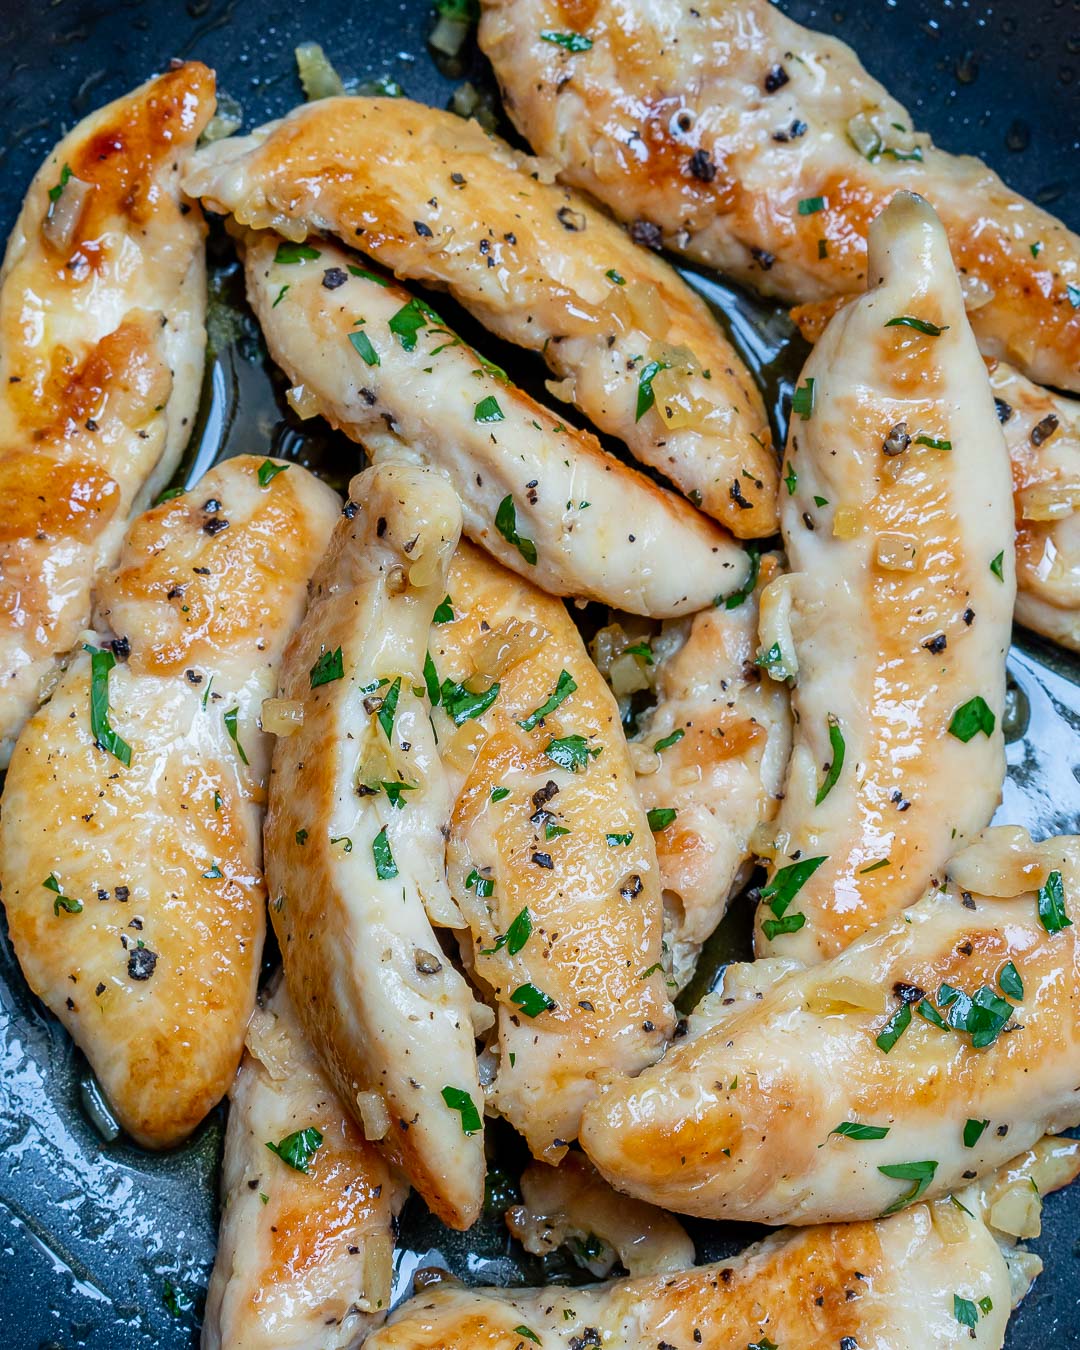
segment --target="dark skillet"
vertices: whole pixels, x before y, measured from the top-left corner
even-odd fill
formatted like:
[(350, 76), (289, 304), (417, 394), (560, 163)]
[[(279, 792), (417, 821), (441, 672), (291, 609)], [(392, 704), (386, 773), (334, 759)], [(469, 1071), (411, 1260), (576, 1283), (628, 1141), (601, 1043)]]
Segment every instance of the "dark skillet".
[[(29, 993), (3, 937), (0, 941), (0, 1350), (176, 1350), (194, 1345), (216, 1231), (216, 1171), (225, 1118), (219, 1109), (187, 1146), (165, 1157), (150, 1156), (119, 1140), (105, 1144), (88, 1116), (86, 1064)], [(255, 0), (86, 0), (0, 0), (0, 71), (3, 75), (0, 214), (8, 231), (28, 181), (63, 128), (178, 56), (197, 56), (217, 69), (221, 87), (241, 103), (248, 128), (285, 110), (300, 98), (291, 49), (301, 40), (321, 41), (342, 74), (363, 80), (391, 75), (415, 98), (443, 106), (458, 82), (436, 69), (425, 46), (432, 19), (427, 1)], [(944, 148), (980, 154), (1015, 187), (1080, 229), (1080, 4), (1075, 0), (1012, 0), (944, 6), (924, 0), (859, 0), (835, 7), (785, 0), (794, 18), (845, 38)], [(217, 345), (199, 427), (184, 470), (188, 481), (222, 453), (269, 448), (260, 427), (273, 426), (272, 446), (340, 480), (356, 465), (356, 452), (330, 435), (303, 431), (282, 412), (251, 320), (235, 304), (237, 288), (226, 247), (214, 242)], [(1080, 663), (1020, 633), (1010, 658), (1015, 704), (1003, 817), (1043, 834), (1076, 829), (1080, 750)], [(513, 1282), (577, 1278), (562, 1259), (543, 1265), (512, 1247), (498, 1218), (523, 1159), (511, 1139), (495, 1130), (491, 1217), (467, 1236), (447, 1234), (414, 1200), (403, 1215), (399, 1261), (403, 1281), (438, 1250), (456, 1273), (470, 1281)], [(1010, 1325), (1008, 1350), (1080, 1348), (1080, 1188), (1049, 1198), (1038, 1249), (1048, 1268)], [(700, 278), (764, 379), (780, 425), (800, 352), (775, 314)], [(756, 1234), (736, 1225), (693, 1225), (702, 1260), (732, 1254)], [(737, 905), (708, 954), (701, 984), (745, 944), (747, 906)], [(538, 380), (535, 366), (483, 337), (480, 343), (529, 385)]]

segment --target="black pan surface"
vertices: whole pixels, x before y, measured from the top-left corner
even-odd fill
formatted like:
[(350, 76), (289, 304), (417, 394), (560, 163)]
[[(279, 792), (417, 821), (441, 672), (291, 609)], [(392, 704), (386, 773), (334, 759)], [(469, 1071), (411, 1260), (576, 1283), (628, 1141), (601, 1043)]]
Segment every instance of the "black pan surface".
[[(224, 1111), (215, 1112), (185, 1147), (160, 1157), (100, 1136), (87, 1111), (92, 1085), (85, 1062), (28, 989), (0, 931), (0, 1350), (182, 1350), (195, 1345), (217, 1228), (216, 1173), (223, 1135)], [(197, 56), (218, 70), (220, 87), (242, 105), (246, 128), (283, 112), (301, 98), (292, 52), (298, 41), (319, 40), (342, 74), (362, 81), (390, 75), (411, 97), (443, 106), (460, 80), (435, 66), (425, 44), (433, 20), (427, 0), (291, 0), (21, 0), (0, 0), (0, 225), (9, 230), (29, 179), (62, 131), (95, 107), (125, 91), (176, 56)], [(982, 155), (1012, 185), (1080, 229), (1080, 0), (853, 0), (833, 6), (783, 0), (793, 18), (846, 39), (943, 147)], [(244, 312), (227, 246), (215, 238), (213, 351), (200, 422), (182, 476), (189, 483), (216, 458), (240, 451), (285, 453), (341, 482), (357, 465), (356, 448), (297, 423), (283, 408), (251, 318)], [(1042, 835), (1076, 829), (1080, 766), (1080, 663), (1020, 632), (1009, 659), (1014, 701), (1006, 799), (998, 816)], [(494, 1130), (491, 1216), (468, 1235), (448, 1234), (414, 1199), (404, 1211), (397, 1288), (405, 1289), (416, 1266), (443, 1262), (467, 1281), (504, 1283), (577, 1278), (565, 1263), (527, 1259), (509, 1240), (497, 1216), (522, 1160), (513, 1140)], [(1080, 1348), (1080, 1185), (1048, 1200), (1038, 1249), (1048, 1267), (1010, 1324), (1007, 1350)], [(707, 294), (764, 381), (779, 431), (802, 350), (783, 317), (702, 275), (689, 278)], [(697, 1223), (691, 1226), (701, 1260), (732, 1254), (758, 1234), (748, 1226)], [(701, 984), (745, 945), (747, 906), (736, 906), (713, 944)], [(479, 343), (526, 384), (536, 384), (536, 367), (481, 336)], [(481, 62), (467, 73), (484, 83)]]

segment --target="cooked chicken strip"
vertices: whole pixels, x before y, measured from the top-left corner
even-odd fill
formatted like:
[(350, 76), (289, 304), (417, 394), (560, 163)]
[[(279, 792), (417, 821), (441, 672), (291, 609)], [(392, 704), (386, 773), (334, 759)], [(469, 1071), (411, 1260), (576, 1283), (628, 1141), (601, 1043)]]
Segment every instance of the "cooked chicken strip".
[(1072, 916), (1080, 902), (1080, 839), (1068, 837), (1035, 844), (1016, 827), (1000, 827), (957, 855), (920, 902), (874, 929), (824, 965), (778, 974), (771, 986), (740, 988), (737, 967), (733, 986), (707, 998), (691, 1019), (687, 1037), (638, 1078), (611, 1084), (586, 1110), (581, 1135), (586, 1152), (613, 1185), (651, 1203), (696, 1215), (798, 1224), (872, 1217), (918, 1197), (944, 1194), (974, 1176), (987, 1174), (1043, 1136), (1080, 1123), (1080, 943)]
[(445, 592), (447, 568), (461, 529), (461, 511), (451, 488), (441, 476), (411, 465), (381, 464), (353, 479), (349, 504), (314, 579), (311, 605), (282, 662), (281, 697), (303, 708), (303, 720), (294, 734), (279, 738), (275, 749), (265, 834), (271, 913), (294, 1006), (346, 1106), (446, 1223), (467, 1228), (481, 1209), (485, 1176), (482, 1109), (473, 1034), (486, 1024), (463, 979), (441, 952), (431, 923), (462, 925), (444, 878), (444, 838), (452, 807), (424, 697), (424, 651), (434, 608)]
[[(869, 76), (846, 44), (800, 27), (765, 0), (707, 0), (693, 7), (671, 0), (598, 0), (584, 8), (567, 0), (483, 0), (480, 43), (495, 66), (508, 112), (538, 153), (554, 161), (564, 182), (585, 189), (628, 222), (641, 242), (668, 246), (787, 301), (810, 301), (862, 291), (876, 269), (867, 263), (867, 226), (897, 189), (915, 190), (930, 199), (940, 215), (965, 286), (973, 327), (985, 354), (1009, 359), (1035, 381), (1080, 390), (1080, 239), (1055, 218), (1012, 191), (982, 161), (941, 152), (913, 128), (910, 113)], [(561, 30), (581, 34), (573, 46), (550, 39)]]
[[(501, 1346), (547, 1350), (651, 1350), (661, 1345), (686, 1350), (699, 1344), (711, 1350), (754, 1350), (754, 1346), (779, 1346), (781, 1350), (871, 1347), (875, 1350), (967, 1350), (972, 1347), (1000, 1350), (1011, 1305), (1009, 1272), (998, 1245), (982, 1221), (949, 1205), (918, 1207), (885, 1220), (776, 1233), (726, 1262), (587, 1288), (547, 1288), (534, 1290), (441, 1288), (423, 1291), (401, 1307), (367, 1342), (368, 1350), (481, 1350)], [(971, 1330), (956, 1317), (956, 1298), (972, 1303), (977, 1317)]]
[(336, 1096), (300, 1028), (282, 981), (262, 1008), (256, 1010), (246, 1036), (247, 1052), (232, 1090), (221, 1185), (223, 1213), (217, 1254), (209, 1288), (201, 1341), (203, 1350), (353, 1350), (383, 1318), (390, 1304), (394, 1222), (407, 1194), (373, 1144), (367, 1142)]
[(97, 627), (61, 678), (52, 699), (24, 728), (11, 759), (0, 814), (0, 886), (15, 950), (28, 982), (83, 1048), (122, 1126), (143, 1146), (162, 1149), (183, 1140), (225, 1092), (240, 1060), (244, 1033), (254, 1002), (265, 923), (260, 835), (270, 748), (257, 723), (262, 700), (274, 692), (281, 650), (304, 608), (307, 581), (331, 531), (339, 499), (305, 469), (240, 456), (210, 471), (193, 490), (138, 517), (129, 531), (118, 568), (98, 585)]
[(295, 239), (317, 230), (333, 233), (410, 279), (446, 289), (495, 334), (542, 354), (552, 372), (566, 382), (563, 394), (601, 429), (622, 439), (636, 457), (658, 469), (740, 537), (767, 535), (775, 531), (777, 474), (763, 402), (752, 379), (702, 300), (662, 261), (638, 251), (620, 228), (569, 190), (551, 185), (549, 168), (483, 132), (477, 124), (404, 99), (349, 98), (320, 100), (250, 134), (203, 148), (185, 180), (189, 191), (254, 228), (272, 227)]
[[(1080, 403), (1038, 386), (1007, 364), (991, 358), (986, 363), (1012, 467), (1016, 537), (1017, 596), (1014, 617), (1028, 628), (1080, 652)], [(839, 305), (829, 302), (796, 308), (791, 315), (808, 341), (816, 342)]]
[(619, 1262), (632, 1277), (684, 1270), (695, 1262), (694, 1244), (680, 1223), (671, 1215), (614, 1191), (579, 1152), (570, 1152), (556, 1169), (540, 1162), (531, 1164), (520, 1177), (522, 1203), (512, 1206), (505, 1216), (508, 1229), (529, 1252), (543, 1257), (568, 1243), (576, 1261), (598, 1278), (607, 1277)]
[[(967, 838), (987, 824), (999, 800), (1005, 765), (1001, 723), (1015, 586), (1010, 468), (983, 365), (968, 327), (943, 231), (929, 205), (913, 195), (900, 194), (872, 226), (870, 245), (874, 289), (836, 315), (806, 363), (789, 434), (781, 522), (793, 575), (777, 579), (762, 598), (762, 663), (775, 678), (798, 677), (792, 694), (796, 731), (783, 802), (777, 817), (774, 871), (759, 911), (757, 950), (808, 962), (827, 958), (885, 916), (918, 898), (928, 879)], [(797, 858), (807, 874), (795, 907), (776, 876)]]
[(497, 1010), (497, 1075), (488, 1090), (488, 1102), (524, 1135), (535, 1156), (556, 1163), (577, 1134), (581, 1113), (603, 1075), (636, 1072), (659, 1056), (674, 1024), (661, 967), (661, 902), (655, 850), (647, 821), (633, 788), (633, 774), (616, 704), (563, 605), (491, 562), (466, 543), (455, 556), (447, 587), (452, 620), (442, 609), (429, 637), (434, 666), (428, 677), (440, 700), (434, 714), (441, 755), (452, 778), (455, 806), (446, 848), (450, 888), (469, 924), (469, 966)]
[(635, 746), (638, 792), (646, 811), (675, 811), (673, 819), (655, 834), (665, 909), (665, 934), (675, 981), (680, 988), (690, 979), (701, 946), (717, 926), (751, 856), (750, 838), (756, 826), (775, 817), (791, 747), (792, 729), (787, 686), (765, 677), (754, 663), (758, 648), (758, 601), (761, 588), (779, 573), (778, 557), (768, 554), (761, 562), (758, 589), (738, 606), (711, 608), (696, 616), (685, 643), (661, 662), (656, 687), (658, 702)]
[(603, 452), (592, 435), (571, 428), (507, 381), (500, 371), (458, 340), (428, 307), (385, 279), (356, 266), (354, 256), (319, 240), (316, 258), (276, 261), (294, 256), (275, 234), (249, 234), (245, 247), (249, 298), (263, 326), (272, 355), (294, 382), (292, 403), (304, 417), (319, 412), (378, 459), (410, 457), (445, 472), (461, 499), (466, 532), (507, 566), (554, 593), (596, 599), (634, 612), (662, 616), (690, 612), (743, 585), (748, 565), (745, 554), (725, 533), (683, 501)]
[(90, 621), (94, 576), (116, 562), (130, 513), (141, 510), (172, 474), (187, 438), (198, 399), (204, 350), (205, 272), (202, 215), (180, 192), (180, 173), (214, 106), (213, 75), (193, 61), (170, 71), (88, 117), (61, 141), (36, 175), (8, 244), (0, 280), (0, 495), (6, 506), (0, 529), (0, 768), (8, 761), (17, 733), (54, 683), (59, 663)]

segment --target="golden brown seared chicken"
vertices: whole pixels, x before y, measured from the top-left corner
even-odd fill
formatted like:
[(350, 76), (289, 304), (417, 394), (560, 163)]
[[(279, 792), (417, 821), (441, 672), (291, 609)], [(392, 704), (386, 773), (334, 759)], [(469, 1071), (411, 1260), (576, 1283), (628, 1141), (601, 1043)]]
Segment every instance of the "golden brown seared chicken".
[(320, 239), (308, 248), (318, 256), (299, 257), (278, 235), (251, 233), (245, 243), (248, 293), (273, 355), (294, 382), (290, 401), (304, 417), (319, 413), (363, 445), (372, 458), (409, 458), (444, 472), (461, 499), (465, 532), (507, 566), (554, 593), (595, 599), (634, 612), (660, 616), (691, 612), (744, 584), (747, 556), (721, 529), (675, 495), (603, 452), (592, 435), (571, 427), (508, 382), (502, 372), (460, 341), (430, 308), (384, 278), (356, 265), (356, 256)]
[(90, 619), (94, 575), (115, 562), (131, 512), (141, 510), (171, 475), (188, 436), (199, 393), (204, 350), (205, 272), (202, 213), (181, 194), (180, 177), (198, 136), (214, 110), (214, 80), (206, 66), (189, 61), (84, 119), (57, 146), (34, 178), (7, 248), (0, 280), (0, 498), (5, 504), (0, 530), (0, 767), (7, 763), (17, 732), (55, 683), (57, 667)]
[[(1080, 651), (1080, 403), (1040, 387), (1005, 362), (989, 358), (986, 363), (1012, 469), (1016, 538), (1017, 593), (1014, 618), (1025, 626), (1074, 650)], [(840, 305), (827, 302), (799, 307), (791, 313), (803, 336), (815, 343)]]
[(796, 1224), (870, 1218), (919, 1198), (940, 1195), (994, 1170), (1042, 1137), (1080, 1123), (1080, 940), (1080, 838), (1066, 837), (1035, 844), (1017, 827), (999, 827), (956, 856), (922, 901), (877, 927), (829, 962), (806, 969), (776, 969), (773, 962), (729, 967), (722, 992), (707, 997), (690, 1020), (687, 1037), (638, 1077), (610, 1084), (585, 1111), (581, 1140), (588, 1154), (612, 1185), (651, 1203), (701, 1216)]
[(232, 1088), (221, 1185), (223, 1211), (217, 1254), (209, 1288), (201, 1342), (203, 1350), (352, 1350), (383, 1318), (390, 1303), (395, 1220), (407, 1193), (372, 1143), (367, 1142), (334, 1092), (301, 1029), (283, 983), (279, 980), (264, 1006), (256, 1009), (246, 1036), (247, 1053)]
[(792, 729), (787, 687), (766, 677), (756, 665), (760, 589), (779, 573), (779, 558), (768, 554), (761, 562), (758, 589), (730, 609), (722, 605), (697, 614), (683, 644), (658, 662), (657, 703), (634, 747), (639, 796), (647, 811), (658, 812), (655, 838), (665, 905), (665, 933), (675, 981), (681, 987), (689, 980), (701, 946), (717, 926), (751, 856), (751, 836), (759, 823), (770, 821), (776, 814), (791, 747)]
[(843, 42), (802, 28), (765, 0), (707, 0), (693, 7), (675, 0), (484, 0), (479, 41), (494, 65), (509, 114), (538, 153), (554, 161), (564, 182), (586, 190), (626, 221), (641, 243), (663, 244), (792, 303), (861, 292), (875, 271), (867, 262), (867, 226), (898, 189), (915, 190), (932, 201), (945, 226), (980, 346), (987, 355), (1007, 358), (1035, 381), (1080, 390), (1080, 239), (1055, 218), (1011, 190), (982, 161), (937, 150)]
[(1002, 714), (1015, 585), (1010, 467), (983, 364), (968, 326), (944, 231), (927, 202), (901, 193), (871, 227), (870, 256), (874, 287), (833, 318), (805, 365), (789, 433), (780, 521), (793, 575), (777, 578), (761, 598), (761, 664), (776, 679), (793, 679), (794, 745), (775, 833), (772, 873), (759, 910), (756, 951), (808, 962), (824, 959), (921, 894), (934, 871), (993, 815), (1004, 776)]
[(529, 1252), (542, 1257), (567, 1244), (575, 1260), (597, 1278), (605, 1278), (620, 1263), (631, 1276), (681, 1271), (694, 1263), (695, 1252), (692, 1240), (674, 1216), (614, 1191), (580, 1152), (569, 1152), (557, 1168), (534, 1162), (520, 1176), (521, 1203), (513, 1205), (505, 1216), (507, 1227)]
[(582, 1109), (606, 1074), (636, 1072), (660, 1055), (674, 1022), (660, 963), (662, 914), (655, 848), (645, 814), (634, 792), (633, 774), (616, 704), (564, 607), (463, 543), (454, 561), (431, 635), (430, 690), (439, 695), (434, 721), (455, 800), (446, 853), (450, 888), (469, 925), (468, 963), (477, 983), (497, 1011), (494, 1082), (487, 1089), (489, 1105), (523, 1133), (534, 1155), (555, 1163), (577, 1135)]
[(239, 456), (210, 471), (194, 489), (147, 512), (131, 525), (117, 569), (99, 582), (95, 627), (61, 678), (51, 700), (23, 729), (11, 760), (0, 815), (0, 883), (13, 944), (28, 982), (83, 1048), (122, 1126), (143, 1146), (163, 1149), (185, 1138), (226, 1091), (236, 1069), (254, 1000), (265, 924), (260, 832), (269, 762), (269, 738), (258, 729), (261, 702), (274, 691), (282, 648), (304, 609), (307, 582), (332, 528), (339, 499), (301, 467)]
[(763, 402), (749, 374), (703, 302), (667, 264), (636, 249), (620, 228), (569, 190), (552, 185), (548, 167), (484, 133), (477, 124), (411, 101), (348, 97), (314, 102), (251, 134), (203, 148), (185, 181), (189, 191), (254, 228), (271, 227), (294, 239), (319, 231), (336, 234), (409, 279), (446, 289), (495, 334), (541, 354), (562, 385), (561, 394), (599, 428), (622, 439), (636, 457), (656, 468), (740, 537), (767, 535), (775, 531), (777, 474)]
[(292, 735), (280, 735), (275, 749), (265, 839), (271, 914), (293, 1003), (343, 1102), (394, 1165), (401, 1169), (443, 1221), (464, 1229), (480, 1213), (484, 1187), (483, 1119), (474, 1035), (492, 1024), (440, 947), (431, 924), (463, 926), (447, 887), (444, 854), (452, 803), (430, 720), (424, 675), (427, 635), (461, 526), (461, 509), (446, 479), (416, 465), (385, 463), (369, 468), (350, 483), (350, 499), (312, 584), (312, 601), (282, 663), (281, 697), (300, 719)]
[[(877, 1221), (777, 1232), (726, 1262), (583, 1288), (505, 1289), (445, 1287), (425, 1290), (400, 1307), (367, 1342), (369, 1350), (528, 1350), (536, 1344), (543, 1350), (652, 1350), (661, 1345), (686, 1350), (747, 1350), (751, 1346), (778, 1346), (782, 1350), (822, 1350), (852, 1346), (886, 1350), (967, 1350), (971, 1347), (1001, 1350), (1012, 1301), (1006, 1258), (982, 1220), (945, 1202)], [(955, 1298), (971, 1304), (976, 1318), (970, 1328), (957, 1318)]]

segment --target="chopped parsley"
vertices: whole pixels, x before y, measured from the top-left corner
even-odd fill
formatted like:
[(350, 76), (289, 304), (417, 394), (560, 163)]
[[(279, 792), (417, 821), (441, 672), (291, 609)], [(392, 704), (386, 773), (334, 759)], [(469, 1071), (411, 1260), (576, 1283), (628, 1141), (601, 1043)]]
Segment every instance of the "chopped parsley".
[(425, 655), (423, 670), (425, 685), (429, 701), (433, 708), (439, 705), (441, 701), (441, 691), (439, 677), (429, 650)]
[(560, 673), (554, 690), (545, 702), (532, 711), (524, 720), (519, 721), (518, 725), (526, 731), (531, 731), (551, 713), (561, 705), (577, 688), (576, 682), (564, 668)]
[(907, 1191), (883, 1211), (882, 1217), (895, 1213), (919, 1199), (929, 1187), (935, 1175), (938, 1165), (937, 1161), (919, 1161), (879, 1166), (877, 1170), (884, 1176), (894, 1179), (911, 1181), (912, 1185)]
[(1048, 876), (1046, 881), (1038, 893), (1038, 915), (1044, 929), (1050, 934), (1058, 933), (1072, 924), (1065, 907), (1065, 896), (1061, 871), (1054, 870)]
[(516, 511), (513, 495), (509, 493), (500, 503), (497, 509), (494, 523), (497, 530), (508, 543), (517, 548), (522, 557), (531, 565), (537, 565), (537, 550), (533, 540), (518, 535)]
[(521, 1336), (537, 1344), (541, 1344), (541, 1339), (533, 1331), (523, 1324), (514, 1328), (512, 1334)]
[(343, 852), (347, 854), (351, 853), (353, 848), (353, 843), (351, 837), (347, 836), (330, 837), (330, 841), (331, 846), (339, 844), (343, 845)]
[(655, 397), (652, 385), (657, 374), (662, 370), (670, 368), (668, 363), (651, 360), (642, 367), (639, 375), (635, 418), (635, 422), (640, 421), (646, 412), (655, 405)]
[(837, 1135), (859, 1141), (868, 1141), (884, 1139), (888, 1134), (890, 1127), (885, 1127), (866, 1125), (851, 1121), (845, 1121), (835, 1127), (830, 1131), (830, 1135)]
[(377, 878), (381, 880), (389, 880), (398, 877), (398, 871), (387, 835), (387, 827), (383, 826), (372, 842), (372, 851)]
[[(826, 855), (813, 858), (803, 859), (779, 869), (761, 891), (761, 900), (769, 905), (776, 920), (782, 920), (796, 894), (819, 867), (827, 860)], [(805, 915), (798, 915), (802, 922), (792, 927), (782, 927), (770, 920), (765, 920), (763, 926), (766, 937), (771, 939), (776, 933), (795, 931), (805, 922)]]
[(321, 252), (307, 244), (282, 240), (277, 247), (274, 259), (275, 264), (294, 264), (308, 260), (316, 260), (321, 256)]
[(875, 1039), (876, 1043), (883, 1053), (888, 1054), (903, 1034), (910, 1024), (912, 1015), (910, 1002), (902, 1001), (895, 1011), (889, 1018), (880, 1032)]
[(548, 995), (531, 983), (527, 982), (517, 987), (510, 995), (511, 1001), (527, 1016), (533, 1018), (548, 1010), (554, 1009), (557, 1005)]
[(660, 739), (655, 742), (653, 748), (655, 753), (660, 753), (676, 744), (685, 736), (685, 732), (683, 728), (678, 728), (667, 736)]
[(504, 414), (495, 396), (487, 396), (475, 405), (474, 412), (474, 421), (480, 423), (490, 423), (505, 420)]
[(480, 1114), (469, 1093), (462, 1089), (451, 1086), (444, 1086), (441, 1091), (442, 1100), (450, 1109), (459, 1112), (462, 1131), (466, 1136), (481, 1132), (482, 1124)]
[(91, 654), (90, 720), (92, 733), (97, 747), (111, 754), (127, 767), (131, 764), (132, 748), (111, 726), (109, 718), (109, 674), (116, 664), (114, 653), (85, 644), (83, 649)]
[(969, 1118), (966, 1122), (963, 1131), (963, 1141), (966, 1148), (973, 1148), (989, 1125), (989, 1120)]
[(435, 609), (433, 616), (433, 622), (436, 624), (442, 624), (455, 621), (455, 617), (450, 596), (447, 594)]
[(249, 761), (240, 741), (237, 722), (239, 711), (239, 707), (234, 707), (224, 713), (223, 719), (226, 731), (232, 741), (243, 764), (247, 765)]
[(962, 1326), (974, 1330), (979, 1319), (979, 1312), (975, 1302), (971, 1300), (954, 1293), (953, 1298), (953, 1310), (956, 1321)]
[(804, 384), (795, 389), (792, 400), (792, 411), (804, 420), (809, 420), (813, 414), (815, 403), (815, 393), (816, 383), (814, 378), (808, 377)]
[(558, 46), (571, 53), (578, 53), (590, 50), (593, 45), (593, 40), (586, 35), (570, 32), (543, 31), (540, 35), (542, 41)]
[(333, 651), (324, 651), (313, 665), (309, 673), (310, 687), (315, 688), (342, 679), (344, 674), (342, 650), (340, 646)]
[(1003, 551), (1000, 551), (990, 563), (990, 571), (997, 577), (999, 581), (1004, 581), (1003, 572)]
[(944, 982), (936, 996), (939, 1007), (946, 1010), (945, 1017), (947, 1024), (955, 1030), (969, 1034), (973, 1049), (985, 1048), (994, 1043), (1014, 1013), (1014, 1005), (985, 985), (971, 995)]
[(323, 1141), (323, 1134), (313, 1126), (284, 1136), (278, 1143), (267, 1142), (265, 1146), (292, 1169), (305, 1174), (309, 1173), (309, 1164)]
[(1067, 283), (1066, 288), (1068, 299), (1073, 308), (1080, 308), (1080, 286), (1073, 283)]
[(994, 732), (996, 722), (995, 715), (981, 696), (976, 696), (954, 710), (948, 729), (948, 733), (966, 744), (976, 735), (981, 732), (988, 737)]
[(285, 464), (276, 464), (269, 459), (265, 459), (256, 472), (260, 487), (266, 488), (275, 477), (289, 469), (291, 465)]
[(385, 288), (389, 286), (389, 279), (379, 274), (359, 266), (348, 264), (348, 270), (353, 276), (371, 281)]
[(718, 607), (722, 602), (727, 610), (731, 610), (743, 604), (755, 590), (759, 576), (760, 568), (760, 551), (756, 545), (750, 545), (747, 549), (749, 560), (749, 573), (743, 586), (726, 597), (717, 597), (714, 601), (714, 607)]
[(560, 767), (576, 773), (586, 768), (590, 757), (595, 758), (600, 754), (600, 747), (591, 748), (584, 737), (579, 735), (572, 735), (562, 738), (553, 738), (544, 749), (544, 754)]
[(58, 917), (61, 911), (71, 914), (80, 913), (83, 909), (82, 902), (76, 898), (65, 895), (61, 885), (54, 873), (50, 873), (49, 877), (41, 883), (44, 888), (54, 893), (55, 898), (53, 904), (54, 915)]
[(387, 690), (377, 711), (377, 719), (388, 741), (392, 743), (393, 725), (400, 694), (401, 682), (400, 675), (391, 684)]
[(480, 717), (497, 699), (501, 687), (499, 682), (495, 682), (488, 690), (477, 694), (469, 690), (462, 684), (453, 682), (448, 679), (442, 682), (440, 689), (440, 699), (443, 707), (456, 726), (460, 726), (468, 720)]
[(632, 842), (633, 838), (633, 832), (625, 833), (608, 833), (604, 836), (609, 847), (626, 846)]
[(941, 451), (952, 451), (952, 444), (950, 440), (930, 437), (924, 434), (921, 434), (915, 437), (915, 444), (925, 446), (929, 448)]
[(846, 750), (846, 744), (837, 718), (831, 712), (828, 716), (828, 734), (833, 757), (823, 781), (815, 797), (815, 805), (820, 805), (826, 799), (838, 780), (843, 768)]
[(415, 297), (410, 300), (389, 319), (388, 324), (389, 329), (398, 339), (403, 349), (410, 353), (415, 351), (418, 333), (427, 325), (431, 310)]
[(860, 869), (859, 875), (866, 875), (891, 865), (891, 859), (887, 857), (878, 860), (864, 868)]
[(51, 187), (48, 191), (49, 203), (54, 204), (59, 200), (63, 193), (65, 187), (72, 176), (72, 171), (69, 164), (65, 163), (62, 168), (58, 183)]
[(826, 203), (824, 198), (820, 196), (815, 196), (802, 199), (798, 202), (798, 215), (805, 216), (816, 214), (825, 209)]
[(162, 1301), (167, 1310), (174, 1316), (180, 1317), (191, 1311), (194, 1307), (194, 1301), (183, 1288), (166, 1279), (163, 1286)]
[(605, 276), (616, 285), (625, 285), (625, 279), (616, 269), (612, 268), (605, 271)]
[(888, 320), (884, 326), (889, 327), (903, 326), (911, 328), (926, 336), (936, 337), (948, 330), (949, 325), (940, 326), (932, 322), (908, 315), (901, 315)]
[(276, 297), (272, 303), (272, 308), (275, 308), (282, 302), (290, 288), (290, 285), (286, 283), (281, 286)]
[(498, 935), (492, 947), (480, 950), (482, 955), (494, 954), (504, 947), (509, 955), (515, 955), (523, 949), (532, 933), (532, 918), (526, 905), (512, 921), (505, 933)]
[(665, 830), (674, 822), (677, 816), (676, 808), (658, 807), (648, 810), (647, 817), (650, 830), (655, 833)]
[(474, 868), (470, 872), (466, 878), (465, 885), (467, 889), (474, 889), (479, 898), (490, 898), (494, 890), (494, 879), (484, 876)]
[(362, 328), (348, 334), (350, 343), (368, 366), (372, 367), (381, 365), (381, 360), (366, 332)]
[(1006, 996), (1018, 1002), (1022, 1001), (1024, 997), (1024, 991), (1022, 979), (1014, 963), (1010, 960), (1003, 965), (998, 973), (997, 980), (999, 987)]
[(382, 781), (380, 785), (385, 793), (392, 808), (403, 810), (406, 804), (403, 794), (409, 791), (417, 790), (418, 785), (395, 781)]
[(510, 789), (500, 786), (493, 789), (490, 795), (490, 799), (493, 803), (497, 803), (510, 795)]
[(796, 490), (798, 481), (797, 474), (789, 460), (787, 467), (787, 471), (783, 479), (788, 489), (789, 496), (793, 496)]

